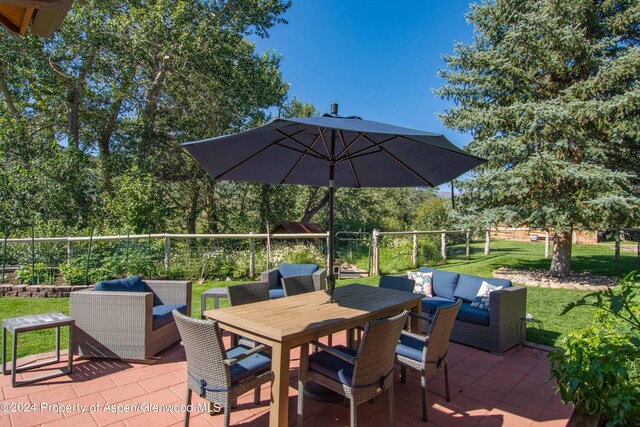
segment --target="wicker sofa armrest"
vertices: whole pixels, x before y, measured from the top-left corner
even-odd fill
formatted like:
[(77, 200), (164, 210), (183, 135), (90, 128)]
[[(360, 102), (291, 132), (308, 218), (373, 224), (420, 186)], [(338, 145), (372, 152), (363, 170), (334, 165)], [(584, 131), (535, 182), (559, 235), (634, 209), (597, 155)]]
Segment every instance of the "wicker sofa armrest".
[(278, 274), (278, 268), (275, 268), (261, 273), (261, 281), (269, 284), (269, 289), (274, 289), (279, 287)]
[(83, 290), (72, 292), (70, 296), (70, 314), (76, 321), (76, 326), (93, 330), (117, 330), (122, 329), (151, 330), (153, 299), (153, 294), (149, 292), (127, 292)]
[(327, 282), (326, 280), (327, 274), (327, 270), (325, 269), (318, 269), (317, 271), (312, 274), (315, 289), (318, 290), (325, 290), (327, 286)]
[(192, 295), (192, 281), (160, 280), (145, 280), (144, 282), (153, 293), (157, 304), (186, 304), (186, 315), (191, 317)]
[(512, 286), (491, 292), (490, 303), (490, 323), (498, 322), (500, 324), (507, 322), (517, 322), (526, 315), (526, 287)]

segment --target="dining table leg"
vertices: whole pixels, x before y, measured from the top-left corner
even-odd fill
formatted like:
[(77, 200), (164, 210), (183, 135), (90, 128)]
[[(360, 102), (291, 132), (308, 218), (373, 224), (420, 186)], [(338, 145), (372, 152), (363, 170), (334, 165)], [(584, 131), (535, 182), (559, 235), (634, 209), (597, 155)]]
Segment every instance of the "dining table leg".
[(286, 343), (275, 342), (272, 346), (272, 369), (274, 373), (271, 389), (271, 397), (270, 406), (269, 425), (273, 427), (288, 426), (288, 420), (289, 371), (290, 365), (290, 346)]
[[(422, 334), (422, 328), (421, 326), (422, 322), (420, 318), (415, 317), (411, 317), (411, 331), (415, 333)], [(411, 308), (411, 311), (416, 314), (421, 315), (422, 313), (422, 301), (418, 301), (417, 305)]]

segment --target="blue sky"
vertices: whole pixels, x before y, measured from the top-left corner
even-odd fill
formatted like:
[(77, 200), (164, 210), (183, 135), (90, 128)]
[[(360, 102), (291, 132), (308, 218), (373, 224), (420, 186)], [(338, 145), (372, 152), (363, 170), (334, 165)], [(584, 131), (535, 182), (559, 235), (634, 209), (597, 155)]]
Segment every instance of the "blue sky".
[(431, 90), (442, 85), (443, 81), (437, 77), (437, 69), (445, 67), (440, 55), (451, 53), (455, 42), (470, 43), (474, 29), (466, 23), (465, 14), (469, 7), (469, 1), (406, 0), (398, 2), (374, 0), (295, 0), (284, 18), (290, 22), (272, 28), (269, 39), (254, 39), (258, 51), (275, 50), (283, 56), (281, 71), (284, 78), (290, 85), (290, 95), (315, 105), (318, 110), (328, 113), (331, 102), (338, 102), (341, 115), (357, 115), (366, 119), (391, 123), (401, 126), (445, 134), (455, 145), (464, 146), (470, 141), (470, 136), (450, 131), (442, 125), (436, 114), (444, 111), (449, 102), (436, 97)]

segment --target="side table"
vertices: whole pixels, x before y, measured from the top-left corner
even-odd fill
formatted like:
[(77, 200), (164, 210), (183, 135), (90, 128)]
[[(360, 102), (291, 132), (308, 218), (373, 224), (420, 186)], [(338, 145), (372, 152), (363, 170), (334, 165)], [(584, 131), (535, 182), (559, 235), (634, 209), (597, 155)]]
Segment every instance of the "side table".
[[(5, 319), (2, 322), (2, 371), (3, 375), (7, 375), (9, 371), (6, 368), (6, 334), (8, 330), (12, 335), (12, 351), (11, 374), (11, 383), (13, 387), (27, 384), (68, 374), (72, 372), (73, 358), (72, 359), (73, 337), (75, 320), (71, 317), (58, 312)], [(26, 332), (48, 329), (56, 327), (56, 359), (52, 361), (48, 361), (21, 367), (17, 367), (17, 352), (18, 334)], [(61, 362), (60, 361), (60, 328), (64, 326), (69, 326), (69, 340), (68, 363), (67, 367), (61, 369), (56, 373), (39, 376), (16, 382), (16, 373)]]
[(201, 319), (205, 319), (204, 312), (206, 309), (206, 301), (209, 297), (214, 299), (214, 309), (219, 309), (219, 298), (228, 298), (228, 293), (226, 287), (216, 287), (208, 290), (202, 293), (200, 297), (201, 301)]

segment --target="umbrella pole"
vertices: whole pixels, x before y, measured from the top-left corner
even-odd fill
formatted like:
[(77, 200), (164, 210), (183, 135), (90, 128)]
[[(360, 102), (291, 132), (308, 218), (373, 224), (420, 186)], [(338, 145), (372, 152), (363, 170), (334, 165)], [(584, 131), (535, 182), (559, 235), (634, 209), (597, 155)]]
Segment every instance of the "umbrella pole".
[(334, 268), (334, 260), (335, 256), (334, 249), (334, 195), (335, 191), (334, 182), (334, 164), (330, 163), (329, 169), (330, 175), (329, 195), (328, 204), (329, 213), (328, 215), (329, 229), (328, 250), (329, 258), (327, 280), (327, 292), (329, 297), (328, 302), (333, 303), (334, 302), (333, 293), (335, 285)]

